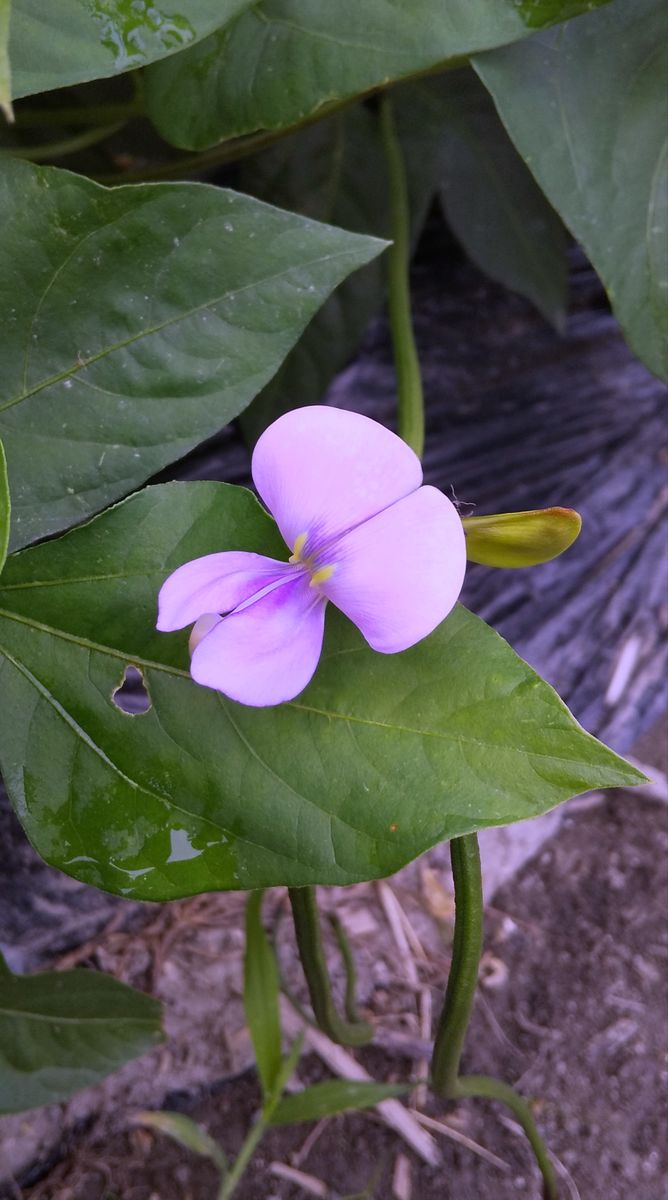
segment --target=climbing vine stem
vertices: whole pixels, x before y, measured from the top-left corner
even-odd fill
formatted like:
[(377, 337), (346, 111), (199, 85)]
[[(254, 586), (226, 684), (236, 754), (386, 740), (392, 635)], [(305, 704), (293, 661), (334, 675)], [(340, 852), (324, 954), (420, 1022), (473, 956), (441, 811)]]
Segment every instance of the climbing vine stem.
[(402, 151), (396, 131), (391, 96), (387, 92), (380, 97), (380, 123), (387, 173), (390, 203), (390, 229), (393, 243), (386, 254), (389, 316), (396, 371), (398, 399), (398, 433), (421, 458), (424, 446), (424, 405), (421, 375), (412, 322), (409, 274), (410, 252), (410, 216), (406, 175)]

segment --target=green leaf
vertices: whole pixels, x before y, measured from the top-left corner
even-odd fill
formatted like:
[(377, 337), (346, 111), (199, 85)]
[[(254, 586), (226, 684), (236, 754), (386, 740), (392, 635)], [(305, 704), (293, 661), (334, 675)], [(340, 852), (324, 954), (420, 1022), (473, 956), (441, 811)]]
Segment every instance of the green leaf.
[(224, 139), (260, 129), (280, 129), (304, 120), (323, 106), (347, 100), (394, 79), (401, 79), (469, 54), (523, 38), (538, 24), (547, 24), (591, 7), (589, 0), (539, 0), (529, 6), (512, 0), (403, 0), (342, 0), (324, 5), (321, 0), (265, 0), (252, 6), (228, 27), (164, 64), (157, 64), (148, 70), (146, 96), (149, 113), (162, 135), (178, 146), (201, 149)]
[(287, 214), (243, 195), (202, 184), (157, 184), (108, 190), (64, 171), (8, 161), (0, 177), (0, 214), (4, 231), (0, 247), (0, 310), (4, 317), (0, 351), (0, 435), (4, 440), (12, 499), (12, 547), (16, 547), (80, 521), (132, 489), (235, 417), (270, 379), (320, 304), (342, 279), (381, 252), (385, 244)]
[[(632, 784), (645, 778), (580, 728), (554, 692), (484, 623), (460, 607), (429, 637), (402, 655), (374, 654), (349, 622), (330, 607), (323, 655), (312, 684), (295, 701), (270, 709), (245, 708), (189, 680), (186, 631), (166, 635), (155, 632), (156, 594), (166, 575), (186, 560), (218, 550), (242, 549), (288, 558), (274, 523), (248, 491), (225, 484), (199, 483), (152, 487), (65, 536), (8, 558), (0, 584), (0, 688), (3, 698), (0, 761), (9, 793), (33, 845), (49, 862), (87, 882), (139, 899), (163, 899), (210, 890), (256, 888), (278, 884), (344, 884), (388, 875), (442, 839), (537, 815), (572, 795), (594, 787)], [(141, 670), (152, 707), (142, 715), (128, 716), (111, 699), (129, 663)]]
[(0, 440), (0, 574), (2, 571), (7, 553), (9, 541), (11, 507), (10, 506), (10, 496), (7, 477), (6, 459), (2, 442)]
[(668, 87), (668, 42), (663, 0), (616, 0), (611, 6), (557, 30), (539, 33), (521, 45), (504, 48), (474, 59), (476, 69), (491, 93), (510, 136), (552, 204), (584, 248), (605, 285), (614, 310), (634, 351), (660, 377), (668, 380)]
[(14, 118), (11, 101), (12, 94), (11, 87), (11, 70), (9, 54), (9, 29), (11, 5), (11, 0), (0, 0), (0, 108), (8, 122), (13, 122)]
[(41, 0), (14, 0), (11, 46), (15, 98), (113, 75), (143, 66), (177, 52), (205, 37), (234, 18), (249, 5), (250, 0), (191, 0), (177, 5), (173, 0), (65, 0), (45, 2)]
[(185, 1148), (210, 1159), (222, 1171), (227, 1170), (227, 1162), (223, 1150), (214, 1139), (193, 1120), (182, 1114), (165, 1110), (143, 1111), (134, 1116), (135, 1123), (151, 1128), (171, 1138)]
[(102, 973), (85, 969), (20, 976), (11, 974), (0, 955), (0, 1114), (12, 1113), (64, 1100), (78, 1090), (96, 1083), (128, 1061), (146, 1052), (162, 1039), (159, 1004), (151, 998)]
[(372, 1107), (386, 1099), (405, 1095), (411, 1086), (403, 1084), (381, 1084), (373, 1082), (360, 1082), (343, 1079), (333, 1079), (313, 1085), (300, 1092), (283, 1097), (273, 1114), (271, 1125), (281, 1125), (314, 1120), (348, 1111)]
[(244, 965), (244, 1009), (252, 1040), (258, 1069), (265, 1098), (272, 1095), (281, 1067), (281, 1032), (279, 1008), (279, 976), (275, 956), (262, 924), (261, 914), (263, 891), (255, 891), (250, 894), (246, 908), (246, 941)]
[(416, 85), (415, 90), (422, 99), (422, 113), (427, 107), (442, 163), (440, 197), (448, 222), (471, 259), (491, 277), (530, 299), (550, 322), (560, 329), (565, 319), (568, 279), (565, 229), (533, 179), (502, 126), (488, 93), (471, 71), (459, 71)]

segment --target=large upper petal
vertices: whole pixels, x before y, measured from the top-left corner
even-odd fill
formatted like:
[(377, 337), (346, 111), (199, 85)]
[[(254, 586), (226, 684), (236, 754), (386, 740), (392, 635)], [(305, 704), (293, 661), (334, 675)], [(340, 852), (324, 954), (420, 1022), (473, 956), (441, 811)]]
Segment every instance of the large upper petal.
[(187, 562), (172, 573), (161, 587), (159, 594), (157, 628), (161, 631), (177, 630), (192, 623), (205, 613), (226, 613), (291, 569), (287, 564), (262, 555), (249, 552), (228, 551), (207, 555)]
[(220, 691), (234, 700), (253, 707), (275, 705), (293, 698), (306, 687), (316, 668), (322, 647), (326, 598), (310, 586), (308, 574), (301, 572), (287, 582), (268, 592), (259, 599), (222, 619), (197, 645), (191, 660), (191, 673), (196, 682)]
[(311, 553), (335, 536), (358, 525), (418, 488), (422, 481), (422, 469), (418, 457), (399, 437), (378, 423), (358, 413), (321, 406), (312, 406), (294, 410), (277, 419), (260, 437), (253, 453), (252, 475), (259, 494), (273, 515), (288, 546), (292, 548), (298, 535), (306, 532), (310, 534), (305, 553)]
[(446, 617), (456, 602), (462, 586), (466, 562), (465, 537), (461, 520), (452, 503), (434, 487), (424, 486), (344, 536), (337, 545), (332, 560), (336, 565), (332, 576), (320, 588), (359, 628), (373, 649), (385, 653), (392, 653), (406, 649), (426, 636)]

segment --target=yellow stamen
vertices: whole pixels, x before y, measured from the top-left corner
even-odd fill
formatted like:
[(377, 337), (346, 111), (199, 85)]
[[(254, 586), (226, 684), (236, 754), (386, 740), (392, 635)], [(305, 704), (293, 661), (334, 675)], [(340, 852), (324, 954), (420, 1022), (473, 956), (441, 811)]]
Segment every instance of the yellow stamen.
[(318, 569), (312, 574), (310, 582), (311, 587), (324, 582), (331, 578), (335, 570), (335, 565), (328, 565)]
[(307, 532), (303, 532), (298, 535), (295, 541), (292, 554), (289, 559), (289, 563), (297, 563), (302, 561), (301, 557), (307, 538)]

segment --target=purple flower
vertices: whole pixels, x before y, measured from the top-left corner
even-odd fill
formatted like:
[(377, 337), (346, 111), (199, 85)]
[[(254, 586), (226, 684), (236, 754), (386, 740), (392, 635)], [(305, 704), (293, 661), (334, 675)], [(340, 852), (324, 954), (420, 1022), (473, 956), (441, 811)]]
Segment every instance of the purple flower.
[(172, 631), (195, 623), (191, 637), (192, 679), (249, 706), (271, 706), (294, 698), (310, 681), (321, 654), (326, 603), (329, 599), (355, 623), (373, 649), (382, 653), (400, 652), (426, 637), (451, 611), (461, 590), (466, 562), (465, 538), (461, 521), (452, 503), (434, 487), (422, 485), (421, 461), (398, 436), (364, 415), (318, 405), (294, 410), (279, 418), (260, 437), (251, 460), (254, 483), (292, 553), (287, 563), (249, 552), (217, 552), (186, 563), (169, 576), (159, 592), (158, 630)]

